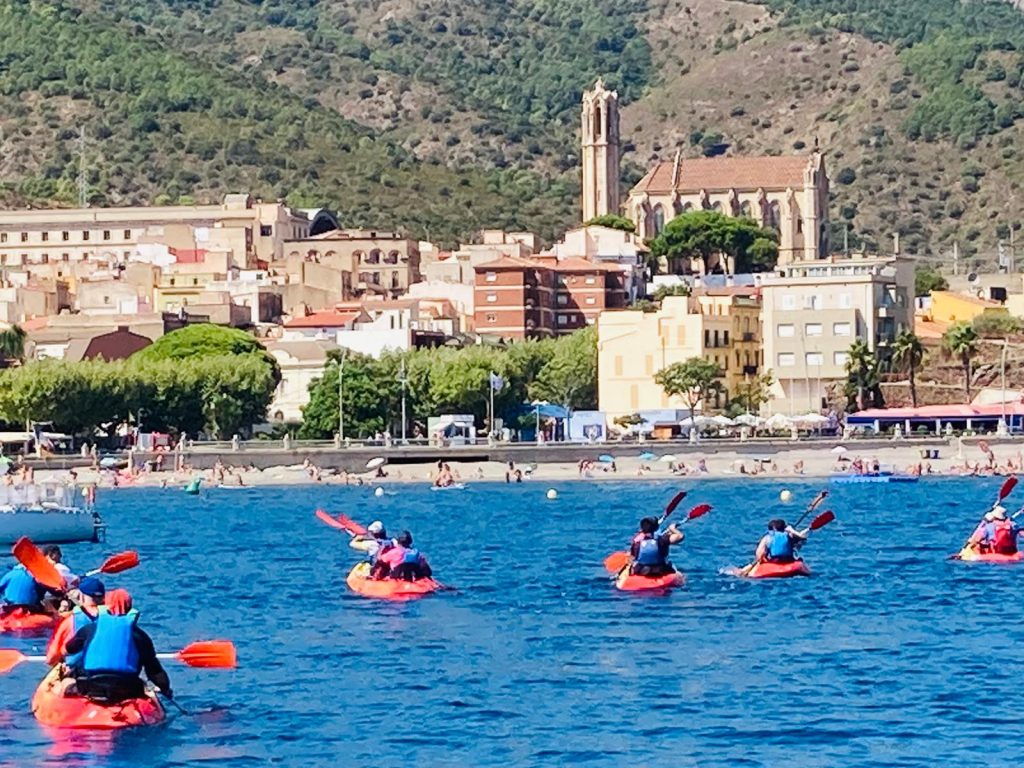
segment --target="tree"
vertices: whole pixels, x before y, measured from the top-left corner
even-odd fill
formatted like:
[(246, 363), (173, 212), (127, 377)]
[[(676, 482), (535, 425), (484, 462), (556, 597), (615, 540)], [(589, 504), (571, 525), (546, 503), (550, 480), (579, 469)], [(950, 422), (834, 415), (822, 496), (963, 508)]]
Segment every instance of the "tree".
[(934, 268), (926, 266), (915, 268), (915, 296), (927, 296), (933, 291), (943, 291), (948, 289), (948, 283), (944, 277)]
[(943, 336), (943, 346), (953, 355), (959, 358), (964, 370), (964, 385), (965, 393), (968, 403), (970, 400), (971, 369), (972, 367), (971, 360), (977, 348), (977, 334), (971, 324), (966, 322), (959, 322), (947, 329)]
[(674, 363), (656, 373), (654, 379), (669, 397), (680, 397), (688, 407), (691, 423), (694, 419), (696, 407), (723, 389), (721, 382), (723, 371), (717, 363), (698, 357), (694, 357), (681, 362)]
[(194, 324), (171, 332), (159, 338), (154, 343), (135, 353), (130, 359), (139, 362), (152, 362), (169, 359), (179, 360), (195, 357), (203, 357), (219, 355), (266, 354), (265, 350), (256, 338), (241, 330), (209, 324)]
[(25, 356), (25, 345), (26, 333), (19, 325), (11, 325), (0, 330), (0, 368), (10, 367), (11, 365), (23, 363)]
[(775, 232), (761, 227), (749, 218), (727, 216), (716, 211), (700, 210), (683, 213), (671, 220), (658, 236), (649, 241), (651, 255), (655, 260), (666, 259), (669, 265), (669, 271), (675, 273), (685, 272), (684, 262), (696, 258), (702, 259), (706, 272), (726, 271), (720, 257), (725, 256), (732, 259), (732, 272), (764, 271), (773, 268), (777, 257), (777, 236)]
[(893, 363), (908, 371), (911, 398), (913, 407), (917, 408), (917, 399), (915, 375), (917, 369), (923, 361), (924, 355), (924, 348), (920, 340), (912, 330), (906, 329), (897, 336), (894, 342), (892, 350), (892, 359)]
[(845, 389), (849, 408), (864, 410), (868, 407), (884, 407), (884, 401), (881, 394), (879, 364), (876, 356), (863, 340), (857, 340), (850, 347), (846, 364), (848, 377)]
[(569, 409), (591, 409), (597, 406), (597, 368), (598, 360), (596, 327), (591, 326), (555, 340), (551, 357), (539, 372), (536, 379), (529, 385), (528, 392), (530, 400), (546, 400), (563, 406)]
[(624, 430), (628, 431), (633, 427), (647, 423), (647, 420), (638, 413), (633, 413), (617, 417), (613, 421), (614, 424), (620, 427)]
[[(371, 436), (388, 428), (393, 404), (400, 386), (395, 378), (383, 375), (381, 363), (366, 355), (348, 352), (345, 358), (343, 373), (344, 429), (346, 436)], [(340, 351), (330, 351), (323, 377), (310, 384), (310, 401), (303, 409), (303, 423), (298, 434), (302, 439), (326, 439), (338, 433), (339, 423), (339, 369)]]
[(654, 291), (652, 295), (653, 301), (660, 303), (667, 297), (672, 296), (690, 296), (690, 288), (684, 284), (678, 284), (676, 285), (659, 285)]
[(743, 408), (746, 413), (757, 413), (762, 405), (770, 399), (770, 388), (774, 381), (773, 373), (769, 371), (762, 374), (744, 377), (743, 381), (738, 384), (732, 394), (732, 402)]
[(585, 222), (585, 226), (601, 226), (628, 232), (635, 233), (636, 229), (635, 223), (627, 217), (609, 213), (594, 217)]

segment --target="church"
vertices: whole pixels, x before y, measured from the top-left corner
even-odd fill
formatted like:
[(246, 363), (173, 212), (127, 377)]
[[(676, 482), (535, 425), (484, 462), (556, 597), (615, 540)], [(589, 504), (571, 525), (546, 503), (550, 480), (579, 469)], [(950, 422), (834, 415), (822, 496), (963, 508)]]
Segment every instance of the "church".
[(656, 163), (630, 191), (623, 205), (620, 196), (620, 159), (618, 93), (606, 89), (600, 78), (592, 90), (583, 93), (581, 121), (582, 161), (582, 213), (584, 222), (601, 215), (622, 213), (637, 224), (637, 233), (644, 238), (654, 238), (673, 217), (690, 210), (715, 210), (731, 216), (745, 216), (779, 232), (779, 265), (828, 257), (829, 253), (829, 182), (822, 153), (816, 151), (806, 155), (684, 159), (678, 150), (672, 160)]

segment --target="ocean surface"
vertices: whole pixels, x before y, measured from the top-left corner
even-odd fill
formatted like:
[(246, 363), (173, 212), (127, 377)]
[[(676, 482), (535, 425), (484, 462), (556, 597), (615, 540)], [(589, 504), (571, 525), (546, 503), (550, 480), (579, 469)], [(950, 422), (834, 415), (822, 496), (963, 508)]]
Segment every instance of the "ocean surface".
[[(174, 714), (165, 726), (111, 735), (53, 733), (36, 724), (28, 704), (44, 669), (27, 662), (0, 679), (0, 766), (224, 766), (656, 766), (680, 767), (1020, 765), (1024, 760), (1017, 718), (1024, 709), (1020, 672), (1023, 567), (948, 562), (999, 488), (999, 478), (832, 487), (827, 504), (838, 520), (813, 534), (804, 551), (811, 578), (744, 582), (720, 572), (747, 562), (769, 516), (796, 518), (825, 482), (724, 481), (474, 484), (461, 491), (431, 492), (426, 486), (397, 486), (378, 499), (371, 488), (305, 487), (205, 491), (196, 498), (175, 490), (101, 491), (99, 506), (110, 527), (106, 543), (67, 546), (65, 559), (78, 571), (97, 566), (108, 553), (135, 547), (143, 559), (139, 568), (106, 581), (130, 589), (159, 650), (173, 651), (196, 639), (230, 638), (237, 644), (241, 666), (235, 671), (197, 670), (167, 663), (178, 700), (191, 714)], [(343, 577), (357, 558), (345, 535), (320, 524), (312, 514), (318, 505), (365, 522), (379, 518), (394, 532), (408, 527), (451, 592), (404, 604), (370, 601), (347, 592)], [(656, 514), (679, 488), (690, 492), (676, 516), (702, 501), (715, 510), (685, 527), (687, 540), (673, 558), (688, 576), (686, 586), (661, 597), (618, 593), (600, 565), (604, 556), (625, 544), (642, 514)], [(41, 653), (44, 641), (3, 638), (0, 646)], [(778, 503), (782, 488), (793, 490), (793, 503)], [(548, 486), (559, 490), (556, 502), (544, 499)]]

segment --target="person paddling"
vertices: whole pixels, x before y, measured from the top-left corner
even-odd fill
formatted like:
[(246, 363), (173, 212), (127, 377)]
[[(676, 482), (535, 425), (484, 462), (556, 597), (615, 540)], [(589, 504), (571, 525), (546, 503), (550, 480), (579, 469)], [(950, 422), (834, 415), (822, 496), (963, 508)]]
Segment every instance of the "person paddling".
[(39, 583), (23, 565), (18, 564), (0, 579), (0, 616), (19, 609), (32, 613), (47, 613), (42, 602), (47, 590), (45, 586)]
[(674, 523), (660, 533), (658, 520), (652, 517), (644, 517), (639, 524), (639, 531), (632, 539), (630, 549), (631, 560), (630, 573), (639, 576), (656, 577), (674, 572), (674, 567), (668, 559), (670, 547), (681, 543), (685, 537)]
[(807, 538), (808, 530), (798, 531), (787, 525), (783, 519), (774, 519), (768, 522), (768, 532), (760, 539), (755, 552), (755, 563), (768, 562), (782, 564), (791, 563), (798, 559), (797, 550)]
[(96, 620), (105, 597), (105, 587), (102, 581), (94, 577), (87, 576), (79, 582), (77, 595), (78, 605), (61, 621), (50, 640), (46, 650), (46, 662), (52, 666), (64, 662), (68, 667), (72, 667), (80, 661), (81, 655), (66, 656), (66, 647), (69, 641), (88, 624)]
[(387, 549), (379, 556), (370, 577), (377, 579), (387, 578), (411, 581), (432, 577), (432, 570), (427, 560), (418, 550), (413, 547), (413, 539), (410, 531), (402, 531), (395, 540), (395, 545)]
[(105, 607), (99, 611), (96, 620), (87, 624), (67, 643), (66, 650), (68, 655), (81, 654), (81, 659), (72, 670), (76, 682), (67, 695), (77, 695), (109, 702), (116, 702), (145, 696), (145, 686), (139, 674), (144, 670), (148, 679), (168, 698), (173, 698), (169, 678), (157, 657), (152, 639), (138, 625), (139, 613), (133, 609), (131, 595), (125, 589), (116, 589), (106, 595)]
[(43, 548), (43, 553), (54, 566), (57, 571), (65, 581), (69, 587), (73, 587), (77, 584), (79, 577), (73, 573), (70, 567), (63, 563), (63, 557), (61, 548), (56, 545), (49, 545)]
[(366, 533), (354, 535), (350, 541), (350, 547), (358, 550), (367, 553), (371, 564), (375, 564), (380, 555), (395, 544), (394, 540), (389, 539), (384, 524), (378, 520), (369, 524), (366, 529)]
[(1007, 555), (1017, 554), (1018, 548), (1017, 542), (1022, 529), (1007, 517), (1006, 510), (1002, 505), (996, 505), (987, 515), (969, 539), (968, 546), (980, 552)]

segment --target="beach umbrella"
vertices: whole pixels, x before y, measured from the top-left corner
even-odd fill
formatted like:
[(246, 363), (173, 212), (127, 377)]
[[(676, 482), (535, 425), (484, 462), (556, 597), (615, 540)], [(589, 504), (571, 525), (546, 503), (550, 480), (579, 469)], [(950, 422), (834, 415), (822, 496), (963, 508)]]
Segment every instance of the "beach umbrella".
[(840, 445), (836, 445), (831, 451), (832, 454), (841, 455), (847, 453), (848, 449), (844, 446)]
[(736, 417), (733, 421), (738, 425), (753, 427), (761, 426), (765, 423), (765, 419), (752, 414), (743, 414)]
[(661, 457), (658, 461), (662, 463), (674, 463), (678, 458), (674, 455), (670, 454), (666, 454)]
[(722, 427), (728, 427), (737, 425), (735, 421), (723, 415), (719, 414), (711, 417), (711, 421), (717, 426)]
[(816, 413), (808, 413), (797, 417), (793, 420), (798, 423), (817, 425), (827, 423), (828, 419), (820, 414)]
[(598, 461), (602, 463), (614, 463), (615, 459), (612, 455), (607, 454), (603, 454), (598, 457)]
[(713, 419), (702, 415), (699, 415), (693, 418), (687, 417), (679, 422), (680, 426), (685, 427), (692, 427), (701, 428), (707, 426), (712, 426), (716, 424)]
[(652, 460), (656, 458), (656, 454), (652, 453), (648, 451), (646, 451), (639, 454), (639, 459), (644, 461), (648, 461)]
[(366, 468), (372, 470), (382, 466), (386, 463), (387, 459), (384, 457), (375, 457), (366, 462)]
[(119, 464), (120, 460), (116, 458), (112, 457), (108, 457), (103, 459), (99, 462), (100, 466), (106, 468), (111, 468), (115, 467)]
[(766, 420), (764, 426), (774, 430), (777, 429), (779, 430), (789, 428), (793, 423), (789, 418), (782, 414), (775, 414)]

